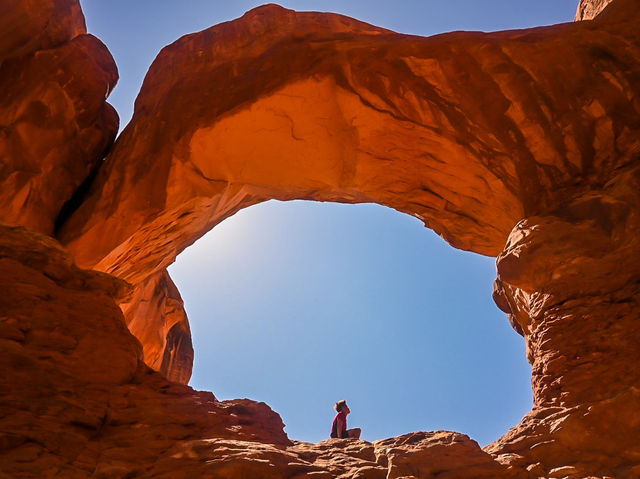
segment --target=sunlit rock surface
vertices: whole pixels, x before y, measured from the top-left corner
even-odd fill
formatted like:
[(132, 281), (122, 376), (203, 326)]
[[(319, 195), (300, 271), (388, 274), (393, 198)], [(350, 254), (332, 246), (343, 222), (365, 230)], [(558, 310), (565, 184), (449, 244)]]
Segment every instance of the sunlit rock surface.
[(63, 206), (98, 165), (114, 138), (118, 127), (118, 117), (115, 111), (105, 100), (117, 80), (117, 69), (109, 52), (99, 40), (87, 34), (82, 13), (77, 1), (30, 0), (26, 1), (7, 0), (0, 7), (0, 137), (0, 221), (20, 224), (47, 234), (53, 234), (55, 222)]
[[(15, 225), (0, 225), (0, 365), (0, 477), (107, 477), (442, 478), (596, 478), (637, 479), (640, 475), (640, 336), (635, 321), (639, 315), (640, 75), (640, 4), (635, 0), (615, 0), (592, 21), (493, 34), (455, 33), (428, 38), (400, 35), (337, 15), (293, 12), (273, 5), (253, 10), (240, 19), (182, 38), (162, 51), (148, 73), (130, 123), (103, 164), (98, 154), (110, 146), (117, 119), (104, 100), (115, 80), (115, 69), (106, 48), (85, 32), (77, 2), (41, 0), (3, 4), (0, 79), (7, 93), (2, 99), (0, 218)], [(263, 404), (245, 400), (218, 402), (213, 395), (169, 381), (142, 361), (180, 383), (189, 380), (193, 352), (181, 298), (165, 270), (179, 252), (219, 222), (243, 207), (272, 198), (381, 203), (422, 219), (455, 246), (498, 257), (494, 299), (524, 339), (533, 370), (534, 410), (506, 435), (483, 450), (465, 435), (446, 432), (414, 433), (377, 442), (334, 440), (311, 444), (288, 440), (280, 417)], [(79, 186), (96, 164), (101, 167), (88, 192)], [(37, 231), (51, 234), (58, 217), (58, 237), (71, 252)], [(101, 271), (83, 271), (72, 262)]]
[(87, 199), (62, 228), (59, 236), (83, 266), (110, 272), (136, 285), (169, 266), (177, 254), (216, 224), (243, 207), (271, 198), (380, 203), (420, 218), (455, 246), (490, 255), (498, 255), (511, 229), (522, 217), (549, 212), (580, 190), (595, 188), (630, 161), (638, 130), (637, 3), (621, 0), (617, 8), (593, 22), (494, 34), (458, 33), (428, 38), (400, 35), (336, 15), (292, 12), (273, 5), (257, 9), (238, 20), (184, 37), (163, 50), (151, 67), (138, 98), (133, 119), (116, 144)]
[(338, 15), (294, 12), (273, 5), (257, 9), (237, 20), (184, 37), (163, 50), (150, 68), (137, 101), (133, 118), (116, 144), (85, 203), (62, 228), (59, 238), (73, 251), (80, 264), (113, 273), (135, 284), (171, 263), (177, 254), (216, 224), (242, 207), (272, 198), (379, 203), (421, 218), (456, 247), (497, 256), (514, 224), (523, 217), (549, 211), (572, 195), (573, 189), (596, 187), (630, 161), (638, 130), (637, 1), (618, 0), (618, 8), (592, 22), (579, 22), (552, 27), (487, 34), (462, 32), (426, 38), (391, 33)]
[(603, 11), (605, 7), (614, 0), (580, 0), (576, 14), (575, 19), (577, 21), (586, 20), (590, 20), (596, 17), (599, 13)]

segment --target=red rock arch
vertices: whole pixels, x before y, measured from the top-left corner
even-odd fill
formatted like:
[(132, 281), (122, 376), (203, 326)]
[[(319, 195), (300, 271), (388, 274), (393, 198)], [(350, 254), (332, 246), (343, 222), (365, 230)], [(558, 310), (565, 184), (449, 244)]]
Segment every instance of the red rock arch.
[(177, 254), (220, 221), (244, 207), (270, 198), (379, 203), (418, 217), (455, 246), (499, 257), (495, 299), (526, 339), (533, 370), (535, 410), (489, 451), (502, 462), (538, 474), (584, 474), (595, 460), (607, 474), (633, 474), (632, 465), (640, 429), (639, 334), (635, 325), (640, 279), (637, 238), (638, 224), (640, 101), (640, 59), (639, 6), (634, 0), (617, 0), (595, 21), (495, 34), (455, 33), (429, 38), (400, 35), (336, 15), (292, 12), (272, 5), (254, 10), (240, 19), (183, 38), (163, 50), (150, 69), (137, 101), (134, 117), (117, 142), (85, 201), (61, 228), (58, 235), (82, 266), (104, 270), (138, 285), (163, 272)]
[(628, 99), (637, 93), (633, 22), (618, 22), (615, 13), (594, 22), (492, 34), (456, 33), (425, 38), (396, 34), (337, 15), (293, 12), (271, 5), (249, 12), (241, 19), (186, 36), (164, 49), (151, 67), (138, 98), (133, 120), (119, 138), (88, 199), (62, 228), (58, 237), (73, 251), (80, 264), (112, 272), (135, 283), (170, 264), (177, 253), (225, 217), (243, 207), (269, 198), (379, 203), (416, 216), (457, 247), (497, 256), (512, 226), (523, 217), (551, 211), (578, 190), (599, 185), (630, 160), (638, 126), (636, 104)]

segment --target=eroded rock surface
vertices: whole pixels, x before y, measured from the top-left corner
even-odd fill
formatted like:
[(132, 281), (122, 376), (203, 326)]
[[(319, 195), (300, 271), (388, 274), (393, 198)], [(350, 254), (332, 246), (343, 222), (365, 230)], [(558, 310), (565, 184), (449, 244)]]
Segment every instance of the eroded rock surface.
[(0, 363), (3, 373), (0, 379), (0, 477), (142, 477), (160, 456), (181, 441), (191, 438), (215, 438), (271, 444), (281, 448), (290, 444), (284, 433), (281, 419), (264, 404), (245, 400), (218, 402), (212, 393), (194, 391), (188, 387), (169, 382), (142, 362), (142, 347), (128, 330), (116, 301), (128, 290), (125, 283), (106, 274), (79, 270), (73, 263), (70, 255), (51, 239), (33, 233), (21, 227), (0, 226), (0, 354)]
[(113, 143), (118, 127), (118, 117), (115, 111), (105, 100), (117, 81), (117, 69), (109, 52), (99, 40), (86, 33), (83, 16), (77, 1), (30, 0), (26, 1), (9, 0), (0, 6), (0, 110), (0, 221), (20, 224), (47, 234), (53, 234), (55, 222), (63, 207), (102, 160), (106, 149)]
[(134, 289), (134, 293), (124, 302), (120, 304), (129, 329), (139, 340), (143, 347), (143, 353), (146, 364), (165, 375), (170, 380), (184, 384), (188, 384), (191, 374), (194, 355), (189, 324), (180, 293), (170, 277), (168, 271), (164, 270), (152, 275)]
[[(58, 232), (80, 263), (115, 275), (77, 269), (70, 254), (53, 240), (18, 226), (0, 225), (0, 365), (0, 477), (113, 477), (456, 478), (598, 478), (635, 479), (640, 476), (640, 337), (635, 323), (639, 312), (640, 94), (640, 4), (634, 0), (616, 0), (592, 21), (496, 34), (458, 33), (427, 38), (400, 35), (337, 15), (293, 12), (274, 6), (259, 8), (234, 21), (183, 38), (161, 52), (145, 80), (132, 120), (101, 169), (86, 198), (74, 196), (80, 207)], [(191, 366), (187, 324), (179, 295), (165, 271), (175, 255), (216, 224), (243, 207), (271, 198), (381, 203), (418, 217), (456, 246), (498, 256), (494, 298), (526, 343), (533, 370), (534, 408), (521, 423), (483, 451), (467, 436), (446, 432), (416, 433), (376, 442), (332, 440), (314, 444), (288, 441), (280, 417), (265, 405), (247, 400), (220, 402), (212, 395), (169, 381), (146, 366), (142, 358), (177, 381), (187, 381)], [(111, 58), (100, 43), (84, 33), (77, 2), (7, 2), (1, 21), (16, 37), (0, 41), (0, 82), (7, 82), (9, 94), (0, 101), (3, 117), (0, 218), (51, 234), (62, 204), (68, 200), (109, 143), (116, 124), (104, 99), (115, 80)], [(25, 85), (6, 80), (22, 74)]]
[[(555, 477), (586, 477), (590, 475), (630, 478), (640, 475), (640, 368), (640, 332), (636, 325), (640, 303), (640, 243), (637, 239), (640, 231), (640, 166), (636, 160), (633, 166), (623, 170), (599, 190), (578, 195), (549, 215), (526, 218), (517, 224), (497, 262), (499, 290), (512, 318), (524, 335), (533, 372), (534, 409), (521, 424), (489, 449), (492, 453), (504, 453), (506, 463), (530, 466), (533, 473)], [(559, 470), (557, 476), (550, 473), (554, 468)]]
[(578, 6), (575, 18), (576, 21), (590, 20), (594, 18), (606, 8), (613, 0), (581, 0)]
[(416, 433), (370, 444), (364, 441), (331, 440), (316, 444), (290, 442), (285, 435), (280, 417), (263, 404), (247, 400), (218, 402), (213, 395), (170, 382), (143, 364), (141, 346), (128, 330), (116, 300), (129, 292), (127, 284), (104, 273), (78, 270), (68, 253), (53, 240), (20, 227), (0, 225), (0, 312), (0, 362), (3, 372), (0, 382), (0, 478), (9, 477), (163, 477), (170, 478), (205, 477), (315, 478), (346, 477), (360, 478), (439, 477), (516, 477), (517, 470), (500, 464), (464, 435), (444, 432)]
[[(119, 139), (86, 200), (58, 234), (82, 266), (108, 271), (142, 288), (147, 278), (164, 270), (180, 252), (216, 224), (246, 206), (273, 198), (352, 202), (376, 202), (420, 218), (455, 246), (494, 256), (501, 251), (511, 228), (522, 218), (550, 212), (579, 192), (597, 188), (632, 161), (640, 132), (638, 3), (622, 0), (593, 22), (491, 34), (457, 33), (429, 38), (401, 35), (337, 15), (295, 12), (271, 5), (251, 11), (242, 18), (186, 37), (165, 48), (152, 65), (138, 98), (133, 119)], [(153, 322), (138, 337), (159, 335)]]
[(599, 185), (632, 159), (629, 153), (637, 142), (639, 73), (638, 4), (632, 0), (619, 0), (611, 11), (592, 22), (490, 34), (456, 33), (427, 38), (395, 34), (335, 14), (299, 13), (273, 6), (258, 8), (237, 20), (186, 36), (162, 50), (151, 67), (137, 101), (133, 119), (118, 140), (88, 199), (62, 229), (59, 236), (82, 265), (108, 271), (135, 284), (169, 265), (177, 254), (216, 224), (243, 207), (271, 198), (380, 203), (422, 219), (456, 247), (497, 256), (514, 224), (524, 217), (553, 209), (566, 199), (568, 190)]

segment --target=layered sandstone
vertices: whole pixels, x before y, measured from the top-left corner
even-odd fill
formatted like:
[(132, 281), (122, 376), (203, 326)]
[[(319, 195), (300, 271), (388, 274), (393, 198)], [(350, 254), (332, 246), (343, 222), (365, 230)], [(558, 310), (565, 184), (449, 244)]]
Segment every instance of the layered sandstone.
[(2, 376), (0, 380), (0, 477), (128, 477), (144, 473), (161, 455), (181, 441), (191, 438), (213, 438), (260, 442), (283, 447), (290, 444), (284, 433), (281, 419), (265, 405), (245, 400), (220, 402), (209, 392), (199, 392), (170, 382), (143, 364), (141, 345), (129, 332), (116, 301), (128, 293), (127, 284), (104, 273), (78, 270), (68, 253), (53, 240), (17, 226), (0, 226), (0, 333)]
[(395, 34), (338, 15), (294, 12), (273, 5), (253, 10), (240, 19), (182, 38), (162, 51), (152, 65), (138, 97), (133, 119), (120, 137), (85, 202), (61, 229), (59, 236), (83, 266), (94, 267), (136, 283), (169, 265), (178, 253), (227, 216), (248, 205), (273, 198), (379, 203), (420, 218), (455, 246), (485, 254), (498, 255), (513, 225), (526, 216), (550, 211), (573, 195), (574, 189), (598, 187), (629, 161), (638, 133), (638, 53), (637, 2), (620, 0), (614, 9), (594, 22), (492, 34), (458, 33), (427, 38)]
[(487, 450), (502, 456), (505, 463), (526, 467), (534, 474), (543, 476), (558, 468), (558, 477), (586, 477), (594, 475), (622, 478), (638, 477), (640, 473), (640, 372), (636, 366), (640, 361), (640, 333), (635, 325), (638, 314), (640, 287), (640, 244), (637, 239), (640, 228), (640, 178), (639, 149), (632, 164), (600, 188), (577, 196), (548, 215), (525, 218), (515, 226), (504, 250), (497, 259), (498, 280), (496, 289), (501, 303), (526, 339), (528, 357), (533, 374), (534, 410), (515, 428)]
[(0, 6), (0, 92), (0, 199), (0, 221), (20, 224), (47, 234), (53, 234), (55, 222), (64, 206), (97, 167), (113, 141), (118, 128), (118, 117), (115, 111), (105, 100), (117, 81), (117, 69), (109, 52), (99, 40), (87, 34), (82, 13), (77, 0), (52, 1), (48, 0), (11, 1)]

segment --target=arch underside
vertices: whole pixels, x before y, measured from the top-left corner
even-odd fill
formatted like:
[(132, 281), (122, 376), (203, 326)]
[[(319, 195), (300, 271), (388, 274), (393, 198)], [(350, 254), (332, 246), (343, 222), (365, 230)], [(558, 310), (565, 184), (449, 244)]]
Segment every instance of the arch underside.
[(138, 98), (133, 119), (118, 140), (85, 201), (57, 234), (82, 265), (110, 272), (135, 284), (169, 265), (180, 251), (238, 209), (269, 199), (303, 199), (354, 203), (375, 202), (420, 218), (454, 246), (492, 256), (499, 254), (512, 227), (523, 217), (553, 211), (578, 191), (601, 185), (630, 160), (638, 132), (637, 27), (614, 12), (595, 21), (492, 34), (455, 33), (426, 38), (401, 35), (333, 14), (299, 13), (269, 5), (252, 11), (240, 19), (186, 36), (164, 49), (153, 63)]

